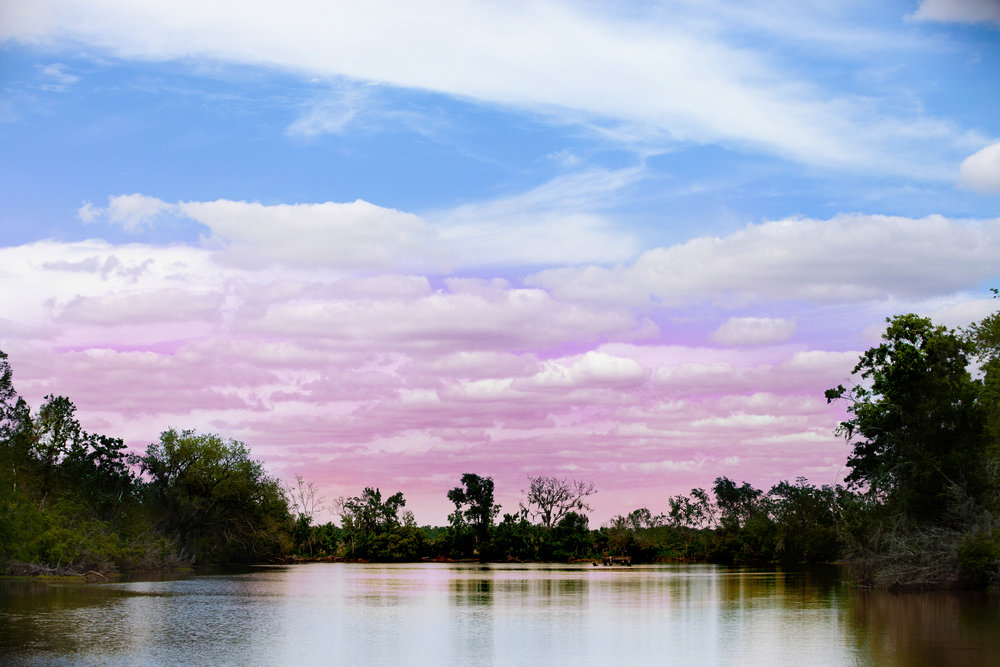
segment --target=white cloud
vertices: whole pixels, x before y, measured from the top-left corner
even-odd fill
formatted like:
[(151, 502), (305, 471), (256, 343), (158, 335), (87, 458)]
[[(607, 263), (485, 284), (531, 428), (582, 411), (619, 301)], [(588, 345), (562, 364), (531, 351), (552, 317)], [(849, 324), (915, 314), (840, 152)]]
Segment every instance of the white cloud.
[(950, 220), (937, 215), (919, 219), (884, 216), (842, 215), (829, 220), (791, 219), (752, 225), (724, 237), (699, 237), (679, 245), (646, 251), (630, 266), (612, 269), (593, 266), (551, 269), (529, 276), (527, 283), (547, 289), (560, 298), (617, 303), (678, 305), (705, 300), (727, 306), (774, 300), (803, 300), (817, 302), (847, 302), (900, 297), (923, 297), (953, 293), (997, 276), (1000, 253), (1000, 219), (980, 221)]
[(360, 109), (365, 106), (366, 96), (359, 87), (349, 87), (335, 94), (331, 95), (310, 107), (307, 111), (288, 128), (288, 134), (295, 136), (311, 137), (321, 134), (338, 134), (344, 131), (358, 115)]
[(434, 234), (423, 220), (416, 215), (382, 207), (360, 200), (348, 203), (327, 203), (265, 206), (259, 203), (219, 200), (212, 202), (187, 202), (177, 205), (181, 213), (207, 226), (224, 246), (219, 258), (236, 265), (250, 268), (279, 263), (294, 267), (314, 267), (327, 266), (373, 270), (426, 268), (428, 264), (441, 265), (440, 259), (435, 261)]
[(981, 149), (963, 161), (960, 168), (960, 184), (971, 189), (989, 193), (1000, 193), (1000, 141)]
[[(924, 124), (922, 116), (879, 122), (888, 114), (863, 95), (837, 98), (792, 74), (782, 71), (775, 54), (729, 44), (697, 17), (684, 12), (649, 8), (615, 16), (603, 6), (569, 2), (519, 3), (369, 0), (363, 3), (331, 3), (318, 0), (291, 0), (280, 7), (266, 3), (209, 3), (190, 0), (94, 0), (85, 4), (68, 0), (36, 0), (6, 8), (0, 39), (42, 44), (79, 43), (103, 49), (122, 57), (153, 59), (202, 58), (286, 68), (310, 74), (424, 90), (535, 112), (566, 122), (589, 124), (654, 142), (693, 141), (751, 146), (804, 163), (944, 178), (943, 160), (930, 165), (926, 151), (961, 140), (957, 133), (921, 144), (923, 159), (914, 161), (912, 148), (921, 138), (908, 135), (910, 128)], [(352, 117), (350, 108), (318, 109), (291, 126), (291, 132), (339, 131)]]
[(159, 199), (139, 194), (109, 196), (108, 205), (104, 210), (94, 207), (91, 202), (85, 202), (78, 210), (78, 217), (87, 224), (103, 219), (122, 227), (127, 232), (136, 233), (154, 225), (163, 215), (176, 211), (176, 207)]
[(1000, 26), (1000, 4), (995, 0), (923, 0), (912, 16), (918, 20), (966, 23), (994, 23)]
[(644, 382), (649, 376), (649, 372), (633, 359), (615, 356), (599, 351), (593, 350), (571, 360), (557, 360), (546, 362), (541, 371), (526, 384), (543, 387), (557, 387), (564, 388), (576, 386), (607, 385), (633, 385)]
[(642, 175), (637, 167), (612, 172), (597, 170), (561, 176), (525, 193), (456, 207), (422, 216), (363, 201), (263, 205), (257, 202), (225, 200), (171, 203), (141, 194), (111, 196), (103, 209), (87, 201), (78, 209), (78, 217), (85, 222), (107, 221), (135, 234), (170, 216), (191, 219), (209, 228), (206, 246), (218, 251), (214, 258), (234, 266), (251, 269), (278, 264), (292, 268), (326, 268), (371, 271), (423, 271), (438, 274), (452, 270), (479, 267), (559, 265), (621, 262), (633, 257), (639, 248), (636, 238), (624, 233), (599, 212)]
[(69, 73), (65, 71), (66, 66), (61, 63), (54, 63), (43, 67), (40, 71), (46, 81), (40, 86), (45, 90), (60, 92), (67, 90), (80, 80), (80, 77)]
[(428, 215), (443, 239), (453, 250), (452, 256), (455, 266), (493, 266), (517, 263), (528, 265), (599, 263), (613, 263), (631, 259), (638, 250), (638, 242), (599, 213), (600, 209), (611, 206), (626, 188), (642, 176), (641, 169), (632, 168), (615, 171), (594, 170), (562, 176), (522, 194), (479, 203), (463, 205), (450, 210)]
[(795, 331), (796, 323), (795, 318), (737, 317), (733, 317), (718, 328), (712, 335), (712, 339), (723, 344), (733, 346), (751, 346), (783, 342), (789, 339)]

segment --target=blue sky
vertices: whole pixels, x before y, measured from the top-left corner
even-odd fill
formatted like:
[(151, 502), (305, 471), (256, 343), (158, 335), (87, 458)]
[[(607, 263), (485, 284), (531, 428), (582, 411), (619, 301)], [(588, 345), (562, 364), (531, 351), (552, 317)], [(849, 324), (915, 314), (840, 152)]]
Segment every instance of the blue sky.
[[(382, 470), (387, 484), (409, 489), (430, 515), (440, 510), (438, 486), (479, 460), (512, 488), (533, 470), (597, 479), (609, 504), (644, 503), (723, 474), (769, 484), (768, 474), (836, 479), (844, 451), (832, 436), (837, 410), (811, 401), (847, 376), (858, 351), (876, 340), (884, 317), (911, 309), (957, 327), (992, 312), (987, 288), (1000, 282), (1000, 4), (992, 0), (927, 0), (923, 2), (408, 2), (250, 4), (222, 2), (0, 1), (0, 348), (9, 352), (23, 392), (36, 400), (49, 390), (72, 394), (92, 429), (115, 429), (137, 448), (168, 426), (202, 428), (247, 440), (285, 475), (311, 468), (329, 494), (352, 493)], [(150, 388), (123, 394), (109, 378)], [(417, 420), (412, 401), (434, 401)], [(150, 382), (150, 364), (162, 370), (162, 383)]]

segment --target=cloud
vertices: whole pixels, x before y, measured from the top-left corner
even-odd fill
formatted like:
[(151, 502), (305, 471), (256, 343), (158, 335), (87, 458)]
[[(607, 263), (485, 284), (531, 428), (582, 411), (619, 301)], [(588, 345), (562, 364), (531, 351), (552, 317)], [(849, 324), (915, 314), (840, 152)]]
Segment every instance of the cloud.
[(458, 267), (511, 265), (558, 265), (588, 263), (616, 263), (632, 258), (638, 250), (638, 241), (600, 213), (620, 198), (623, 191), (642, 177), (642, 169), (628, 168), (616, 171), (594, 170), (564, 175), (522, 194), (461, 206), (427, 216), (439, 231), (442, 240), (452, 248), (453, 263)]
[(189, 322), (193, 320), (214, 319), (223, 303), (224, 295), (220, 292), (200, 293), (177, 289), (160, 289), (129, 293), (121, 292), (93, 297), (76, 297), (62, 308), (56, 320), (64, 323), (93, 324), (107, 326), (118, 326), (132, 324), (150, 324), (166, 322)]
[(357, 118), (360, 109), (366, 106), (367, 96), (360, 87), (345, 87), (344, 89), (328, 96), (310, 107), (305, 113), (288, 127), (287, 133), (292, 136), (313, 137), (320, 134), (340, 134)]
[[(962, 142), (958, 130), (922, 143), (912, 130), (926, 124), (924, 117), (893, 117), (867, 94), (837, 97), (802, 79), (798, 61), (782, 66), (773, 48), (754, 50), (744, 38), (730, 43), (698, 17), (679, 10), (637, 9), (630, 15), (612, 15), (600, 6), (562, 2), (531, 3), (453, 2), (438, 0), (402, 4), (386, 0), (342, 4), (303, 0), (278, 8), (266, 3), (247, 3), (234, 12), (228, 4), (156, 0), (73, 2), (69, 0), (37, 0), (7, 8), (0, 40), (27, 43), (88, 45), (127, 58), (162, 60), (198, 58), (290, 69), (305, 74), (428, 91), (535, 113), (561, 122), (596, 127), (618, 137), (635, 136), (640, 142), (667, 145), (680, 141), (751, 147), (803, 163), (944, 179), (943, 158), (930, 165), (926, 151)], [(290, 132), (305, 134), (341, 130), (353, 119), (351, 105), (321, 105), (292, 125)], [(744, 25), (738, 15), (727, 19), (735, 26)], [(912, 160), (915, 145), (923, 160)]]
[(927, 297), (972, 288), (998, 275), (997, 258), (1000, 254), (1000, 219), (977, 221), (950, 220), (937, 215), (919, 219), (886, 216), (842, 215), (826, 221), (795, 218), (752, 225), (724, 237), (699, 237), (682, 244), (646, 251), (631, 265), (620, 268), (589, 267), (548, 269), (530, 276), (526, 283), (546, 289), (561, 299), (672, 306), (703, 302), (732, 306), (783, 300), (801, 300), (815, 302), (855, 302), (893, 297)]
[(91, 202), (85, 202), (78, 211), (78, 217), (87, 224), (103, 220), (122, 227), (126, 232), (137, 233), (152, 226), (166, 214), (176, 212), (176, 207), (159, 199), (136, 193), (129, 195), (108, 196), (108, 207), (102, 209), (94, 207)]
[(1000, 4), (993, 0), (922, 0), (921, 4), (913, 14), (913, 18), (926, 21), (969, 23), (993, 23), (1000, 26)]
[(783, 342), (789, 339), (795, 331), (796, 323), (795, 318), (737, 317), (733, 317), (718, 328), (712, 335), (712, 340), (731, 346), (751, 346)]
[(62, 92), (67, 90), (80, 80), (80, 77), (69, 73), (65, 71), (66, 66), (61, 63), (53, 63), (39, 69), (45, 80), (41, 87), (44, 90)]
[(143, 194), (109, 196), (107, 208), (85, 202), (77, 212), (81, 220), (89, 223), (105, 221), (137, 234), (170, 217), (191, 219), (209, 229), (203, 243), (215, 251), (215, 260), (237, 267), (253, 269), (276, 265), (302, 269), (326, 268), (369, 272), (416, 271), (440, 274), (456, 269), (508, 266), (539, 266), (621, 262), (636, 256), (638, 241), (600, 213), (643, 174), (638, 167), (612, 171), (596, 170), (564, 175), (527, 192), (420, 215), (380, 206), (366, 201), (280, 204), (225, 200), (169, 203)]
[(434, 235), (425, 222), (416, 215), (378, 206), (362, 200), (346, 203), (329, 202), (316, 204), (272, 205), (226, 200), (211, 202), (185, 202), (176, 206), (181, 213), (207, 226), (223, 247), (219, 258), (238, 266), (253, 268), (279, 263), (293, 267), (317, 267), (326, 266), (372, 270), (427, 268), (427, 264), (440, 266), (441, 260), (435, 261)]
[[(988, 193), (1000, 193), (1000, 142), (982, 148), (962, 162), (960, 169), (960, 184), (968, 188)], [(1000, 12), (1000, 4), (997, 4), (998, 10)]]
[(585, 385), (635, 385), (643, 382), (649, 377), (649, 372), (633, 359), (615, 356), (599, 351), (589, 351), (567, 364), (564, 360), (547, 362), (541, 370), (528, 383), (540, 387), (557, 387), (562, 388)]

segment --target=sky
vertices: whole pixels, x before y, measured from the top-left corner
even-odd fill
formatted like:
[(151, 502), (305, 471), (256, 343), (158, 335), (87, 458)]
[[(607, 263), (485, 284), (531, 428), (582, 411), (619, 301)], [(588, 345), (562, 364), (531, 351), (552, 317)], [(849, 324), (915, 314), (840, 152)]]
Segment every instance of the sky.
[(530, 475), (594, 481), (592, 526), (640, 507), (665, 513), (668, 498), (726, 476), (764, 488), (802, 475), (817, 485), (842, 482), (850, 445), (834, 434), (844, 406), (825, 402), (824, 389), (850, 383), (859, 353), (878, 342), (887, 316), (914, 311), (950, 327), (964, 326), (996, 311), (988, 289), (1000, 285), (1000, 4), (997, 0), (847, 1), (766, 0), (357, 2), (291, 0), (281, 3), (172, 0), (0, 0), (0, 349), (9, 355), (17, 390), (36, 408), (48, 393), (70, 396), (84, 429), (119, 437), (138, 452), (171, 426), (243, 440), (276, 477), (311, 481), (327, 501), (372, 487), (404, 494), (419, 523), (442, 524), (451, 508), (445, 495), (466, 471), (494, 478), (501, 512), (515, 512)]

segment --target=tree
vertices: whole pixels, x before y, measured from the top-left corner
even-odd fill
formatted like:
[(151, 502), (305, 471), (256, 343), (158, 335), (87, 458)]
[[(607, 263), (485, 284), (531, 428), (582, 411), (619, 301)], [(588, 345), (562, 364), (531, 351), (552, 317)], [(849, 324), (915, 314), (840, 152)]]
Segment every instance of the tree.
[(966, 338), (915, 314), (891, 317), (881, 344), (864, 352), (853, 372), (861, 381), (850, 389), (839, 386), (826, 392), (827, 402), (846, 398), (851, 418), (841, 423), (838, 430), (854, 448), (846, 463), (851, 470), (846, 481), (854, 488), (862, 488), (889, 506), (916, 520), (941, 518), (957, 494), (979, 500), (987, 489), (984, 428), (987, 416), (980, 398), (982, 383), (972, 378), (968, 369), (975, 346)]
[(149, 445), (145, 455), (139, 458), (142, 472), (148, 479), (144, 489), (148, 503), (159, 518), (160, 528), (178, 541), (181, 549), (196, 560), (222, 561), (263, 560), (279, 556), (288, 549), (287, 532), (291, 520), (284, 490), (278, 480), (266, 474), (261, 463), (250, 458), (249, 450), (244, 443), (233, 440), (226, 441), (217, 435), (170, 429), (161, 434), (160, 441)]
[(836, 510), (838, 489), (828, 486), (818, 488), (808, 483), (804, 477), (798, 477), (794, 485), (784, 480), (773, 486), (767, 495), (771, 497), (776, 529), (776, 550), (781, 561), (793, 563), (806, 562), (829, 562), (835, 560), (839, 553)]
[(760, 503), (763, 492), (746, 482), (739, 486), (727, 477), (723, 476), (716, 479), (713, 487), (722, 527), (726, 529), (739, 529), (744, 527), (757, 512), (761, 510)]
[(449, 517), (456, 533), (461, 533), (465, 525), (471, 529), (476, 549), (480, 554), (488, 543), (493, 521), (502, 507), (494, 502), (494, 483), (492, 478), (466, 473), (461, 476), (461, 487), (455, 487), (448, 492), (447, 498), (455, 504), (455, 512)]
[(41, 491), (44, 497), (50, 490), (55, 469), (71, 451), (83, 448), (86, 435), (75, 416), (76, 406), (65, 396), (54, 396), (50, 394), (45, 397), (45, 401), (32, 421), (32, 428), (29, 436), (33, 453), (38, 463), (41, 476)]
[(399, 511), (406, 503), (402, 492), (397, 492), (383, 501), (380, 489), (376, 488), (366, 487), (363, 491), (361, 496), (349, 498), (344, 502), (343, 507), (345, 522), (349, 522), (363, 534), (367, 537), (383, 533), (399, 525)]
[(597, 492), (593, 482), (576, 481), (544, 476), (529, 477), (529, 489), (521, 492), (527, 494), (526, 502), (520, 503), (521, 511), (539, 521), (544, 528), (551, 528), (570, 512), (593, 511), (584, 499)]
[(8, 361), (8, 355), (0, 349), (0, 481), (3, 485), (2, 491), (16, 493), (25, 467), (31, 464), (30, 437), (31, 418), (29, 405), (17, 393), (13, 384), (13, 373)]
[[(995, 462), (1000, 461), (1000, 310), (969, 327), (964, 332), (965, 339), (971, 344), (975, 357), (979, 363), (979, 369), (983, 377), (983, 388), (981, 399), (985, 415), (985, 431), (987, 455), (989, 460)], [(995, 490), (1000, 480), (1000, 469), (994, 465), (992, 484)], [(1000, 290), (993, 288), (994, 299), (1000, 298)]]
[(366, 487), (360, 496), (343, 499), (338, 499), (335, 503), (342, 518), (343, 529), (350, 542), (349, 553), (354, 557), (382, 560), (398, 560), (403, 559), (398, 543), (404, 536), (412, 536), (413, 530), (401, 531), (399, 512), (407, 504), (401, 491), (390, 496), (383, 501), (380, 489), (376, 488)]
[(316, 532), (313, 525), (313, 521), (316, 514), (322, 507), (325, 499), (319, 496), (314, 483), (305, 481), (301, 475), (295, 474), (296, 484), (287, 488), (286, 492), (289, 499), (290, 510), (294, 519), (293, 539), (297, 550), (304, 551), (312, 555), (316, 540)]
[(710, 527), (715, 523), (717, 509), (706, 491), (700, 487), (691, 490), (689, 496), (679, 495), (673, 496), (668, 499), (670, 524), (676, 528), (685, 527), (698, 530)]

